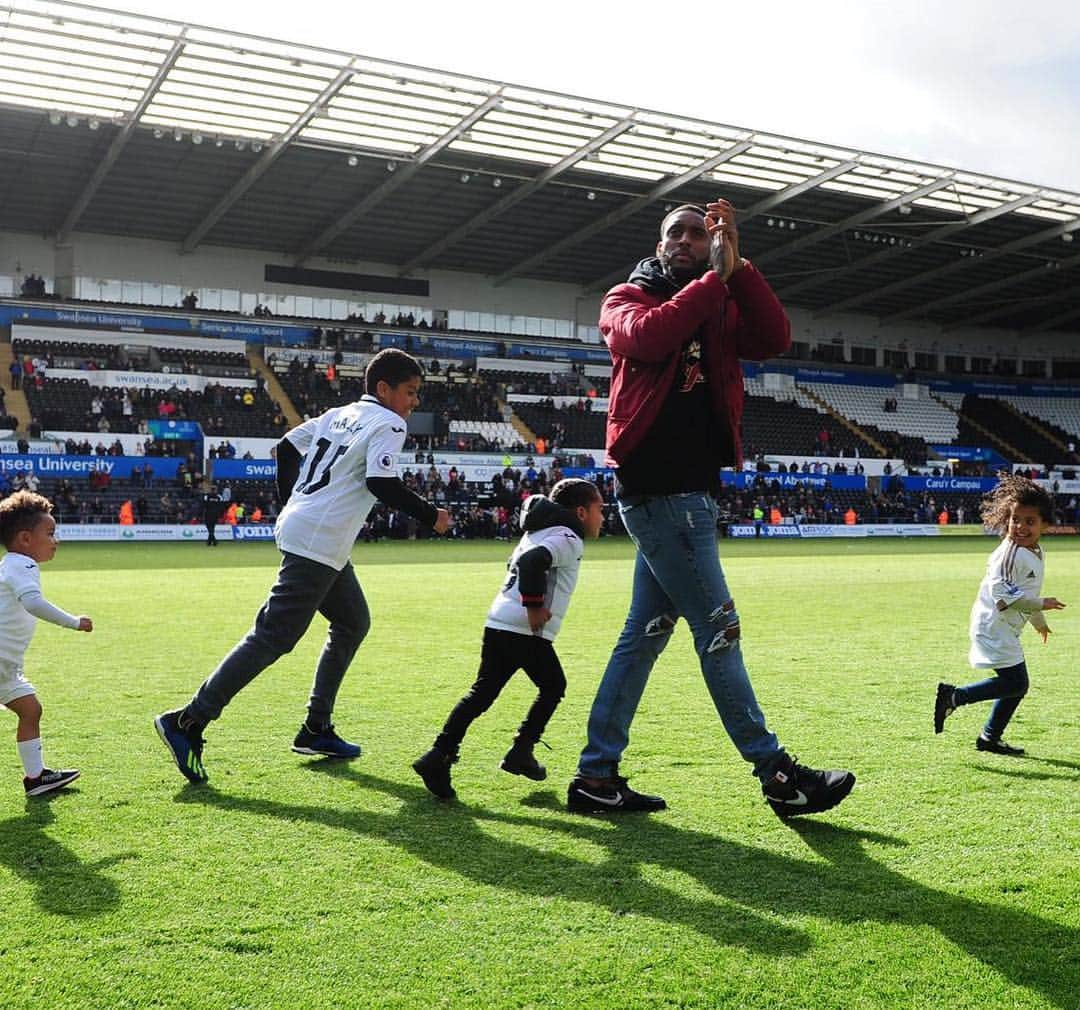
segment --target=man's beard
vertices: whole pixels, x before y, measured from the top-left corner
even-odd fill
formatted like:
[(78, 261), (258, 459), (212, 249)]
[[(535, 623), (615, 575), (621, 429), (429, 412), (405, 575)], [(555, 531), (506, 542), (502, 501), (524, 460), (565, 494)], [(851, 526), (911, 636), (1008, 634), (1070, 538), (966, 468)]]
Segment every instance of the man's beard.
[(672, 264), (671, 257), (661, 257), (661, 263), (664, 273), (680, 288), (684, 286), (691, 281), (702, 276), (708, 268), (708, 262), (704, 260), (694, 262), (688, 266), (680, 265), (676, 266)]

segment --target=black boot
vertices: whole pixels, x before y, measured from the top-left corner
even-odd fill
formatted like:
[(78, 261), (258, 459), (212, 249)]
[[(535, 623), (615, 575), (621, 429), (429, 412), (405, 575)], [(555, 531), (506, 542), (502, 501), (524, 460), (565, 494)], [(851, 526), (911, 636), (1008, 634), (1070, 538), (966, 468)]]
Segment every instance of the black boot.
[(441, 799), (448, 800), (456, 798), (456, 793), (452, 786), (450, 770), (451, 765), (457, 761), (457, 754), (449, 755), (437, 747), (432, 747), (413, 763), (412, 767), (423, 780), (425, 785), (432, 794)]
[(500, 768), (509, 773), (523, 776), (535, 781), (541, 781), (547, 778), (547, 772), (545, 767), (537, 762), (533, 753), (534, 742), (519, 735), (515, 739), (513, 744), (500, 763)]

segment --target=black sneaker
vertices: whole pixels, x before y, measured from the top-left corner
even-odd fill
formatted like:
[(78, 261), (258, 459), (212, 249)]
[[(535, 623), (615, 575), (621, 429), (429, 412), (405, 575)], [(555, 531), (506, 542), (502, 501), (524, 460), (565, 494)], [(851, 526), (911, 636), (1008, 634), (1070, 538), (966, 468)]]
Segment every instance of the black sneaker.
[(44, 769), (37, 777), (24, 777), (24, 788), (27, 796), (39, 796), (65, 787), (78, 778), (81, 773), (76, 769), (65, 770), (56, 770)]
[(523, 776), (535, 781), (544, 781), (547, 776), (547, 769), (537, 761), (533, 753), (533, 746), (531, 742), (515, 738), (514, 744), (501, 761), (499, 768), (511, 774)]
[(352, 759), (360, 756), (362, 750), (360, 745), (345, 741), (336, 733), (333, 725), (329, 724), (317, 730), (311, 730), (305, 722), (297, 733), (291, 748), (293, 752), (306, 755), (312, 755), (343, 759)]
[(950, 684), (938, 683), (934, 711), (934, 734), (940, 734), (943, 730), (944, 723), (947, 717), (955, 712), (954, 696), (955, 686)]
[(187, 719), (181, 727), (181, 719), (184, 709), (167, 712), (155, 718), (154, 723), (160, 737), (172, 755), (181, 773), (191, 782), (198, 783), (208, 781), (208, 776), (202, 762), (202, 755), (205, 742), (202, 736), (202, 728)]
[(414, 762), (411, 766), (421, 778), (429, 791), (439, 799), (450, 800), (457, 798), (451, 782), (450, 766), (457, 761), (457, 755), (449, 756), (434, 746)]
[(977, 738), (975, 743), (976, 749), (980, 751), (1012, 756), (1020, 756), (1025, 754), (1025, 749), (1012, 746), (1000, 739), (995, 739), (988, 736), (982, 732)]
[(599, 785), (589, 784), (580, 776), (573, 779), (568, 788), (567, 805), (570, 812), (587, 813), (653, 812), (666, 809), (666, 803), (663, 797), (636, 792), (628, 786), (626, 778), (619, 776), (612, 776)]
[(845, 770), (816, 770), (798, 764), (793, 757), (785, 755), (784, 763), (772, 778), (762, 784), (762, 791), (775, 813), (782, 818), (821, 812), (836, 806), (849, 794), (856, 780), (854, 774)]

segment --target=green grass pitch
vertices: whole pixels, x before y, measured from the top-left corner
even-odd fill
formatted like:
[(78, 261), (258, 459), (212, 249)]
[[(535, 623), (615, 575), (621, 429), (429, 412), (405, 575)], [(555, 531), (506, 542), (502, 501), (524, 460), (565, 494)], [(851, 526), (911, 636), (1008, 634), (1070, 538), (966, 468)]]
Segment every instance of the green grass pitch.
[(681, 625), (647, 688), (622, 768), (639, 788), (663, 792), (671, 809), (654, 817), (579, 818), (562, 809), (595, 687), (626, 611), (633, 557), (625, 541), (589, 544), (579, 586), (557, 645), (570, 686), (548, 732), (550, 779), (537, 785), (496, 769), (532, 694), (522, 674), (471, 731), (454, 774), (460, 802), (438, 805), (409, 768), (474, 675), (485, 610), (502, 576), (507, 544), (389, 544), (357, 547), (353, 558), (373, 612), (373, 628), (345, 682), (336, 714), (339, 731), (364, 745), (364, 757), (344, 765), (291, 754), (323, 628), (319, 618), (300, 647), (254, 682), (208, 732), (209, 787), (186, 786), (151, 727), (154, 714), (182, 703), (249, 625), (271, 582), (278, 557), (271, 544), (64, 545), (42, 576), (50, 600), (96, 620), (92, 636), (40, 625), (26, 664), (43, 702), (46, 760), (83, 769), (76, 787), (47, 801), (24, 801), (9, 712), (0, 753), (0, 1002), (4, 1010), (348, 1008), (737, 1008), (741, 1010), (971, 1010), (1080, 1007), (1080, 691), (1080, 541), (1049, 538), (1046, 589), (1072, 606), (1050, 617), (1050, 644), (1024, 633), (1032, 685), (1007, 737), (1029, 749), (1023, 760), (976, 753), (972, 744), (988, 708), (963, 708), (935, 738), (930, 721), (936, 681), (968, 681), (966, 618), (993, 541), (979, 537), (918, 541), (722, 543), (726, 570), (742, 619), (745, 656), (765, 715), (786, 746), (808, 764), (853, 768), (860, 781), (836, 811), (785, 825), (773, 816), (720, 725), (699, 675), (686, 628)]

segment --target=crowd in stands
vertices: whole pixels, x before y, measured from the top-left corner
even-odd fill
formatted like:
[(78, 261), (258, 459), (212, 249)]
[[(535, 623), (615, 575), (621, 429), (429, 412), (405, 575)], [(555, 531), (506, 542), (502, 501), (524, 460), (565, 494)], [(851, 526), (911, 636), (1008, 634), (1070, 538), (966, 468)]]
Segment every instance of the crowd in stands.
[(32, 273), (25, 276), (20, 286), (20, 294), (25, 297), (42, 297), (46, 296), (46, 285), (43, 278)]
[[(594, 454), (569, 450), (603, 446), (606, 414), (594, 401), (607, 395), (611, 380), (583, 375), (583, 369), (476, 373), (470, 364), (430, 360), (418, 410), (435, 414), (434, 436), (411, 436), (406, 446), (416, 453), (416, 466), (405, 471), (407, 485), (455, 513), (452, 537), (516, 536), (514, 517), (524, 495), (549, 488), (566, 466), (594, 467)], [(162, 348), (153, 351), (161, 371), (212, 377), (203, 389), (123, 389), (49, 377), (51, 368), (129, 368), (132, 362), (121, 345), (26, 343), (18, 347), (10, 372), (11, 388), (24, 390), (32, 415), (27, 434), (38, 439), (44, 430), (83, 430), (85, 437), (65, 443), (67, 453), (90, 456), (124, 455), (118, 433), (143, 433), (136, 455), (169, 455), (174, 446), (150, 437), (148, 423), (152, 419), (196, 420), (209, 438), (208, 461), (236, 456), (230, 437), (281, 437), (289, 427), (283, 407), (268, 396), (263, 378), (239, 352), (199, 352)], [(820, 475), (865, 473), (863, 460), (885, 454), (905, 460), (909, 473), (950, 474), (949, 466), (927, 464), (926, 441), (868, 425), (845, 425), (829, 414), (766, 396), (748, 395), (744, 421), (744, 447), (748, 454), (797, 453), (806, 459), (778, 472)], [(724, 488), (721, 504), (727, 521), (823, 523), (848, 522), (976, 522), (979, 496), (912, 494), (887, 478), (871, 492), (782, 486), (765, 464), (751, 489)], [(104, 470), (91, 472), (85, 483), (65, 480), (48, 489), (64, 522), (112, 522), (125, 501), (135, 522), (195, 522), (208, 481), (200, 461), (186, 459), (168, 488), (158, 488), (151, 467), (138, 467), (120, 489)], [(316, 330), (316, 344), (336, 351), (329, 363), (296, 356), (276, 372), (289, 399), (303, 417), (362, 395), (362, 368), (345, 366), (345, 350), (371, 350), (371, 336), (343, 329)], [(532, 453), (536, 459), (521, 471), (508, 466), (490, 485), (475, 486), (454, 469), (435, 464), (435, 450)], [(450, 430), (451, 419), (494, 424), (507, 421), (512, 410), (536, 434), (535, 442), (510, 441), (478, 432)], [(365, 528), (364, 538), (423, 536), (409, 519), (379, 505)], [(272, 484), (250, 487), (232, 517), (272, 519), (278, 510)], [(991, 399), (971, 397), (964, 401), (964, 412), (982, 418), (984, 428), (1005, 429), (1005, 406)], [(1012, 423), (1007, 427), (1035, 459), (1053, 456), (1053, 444)], [(600, 479), (609, 533), (619, 530), (611, 482)], [(1076, 498), (1058, 495), (1059, 518), (1066, 522), (1078, 522)], [(373, 324), (426, 328), (406, 313), (391, 320), (375, 317)], [(0, 483), (0, 493), (39, 479), (25, 471)], [(886, 414), (897, 413), (897, 398), (874, 399)], [(506, 402), (514, 391), (542, 397), (538, 402)], [(229, 375), (254, 379), (254, 385), (230, 386)], [(979, 444), (979, 436), (961, 429), (960, 443)], [(4, 391), (0, 389), (0, 418), (6, 417)], [(27, 452), (28, 444), (20, 434), (17, 448)], [(562, 407), (556, 398), (574, 397)]]

